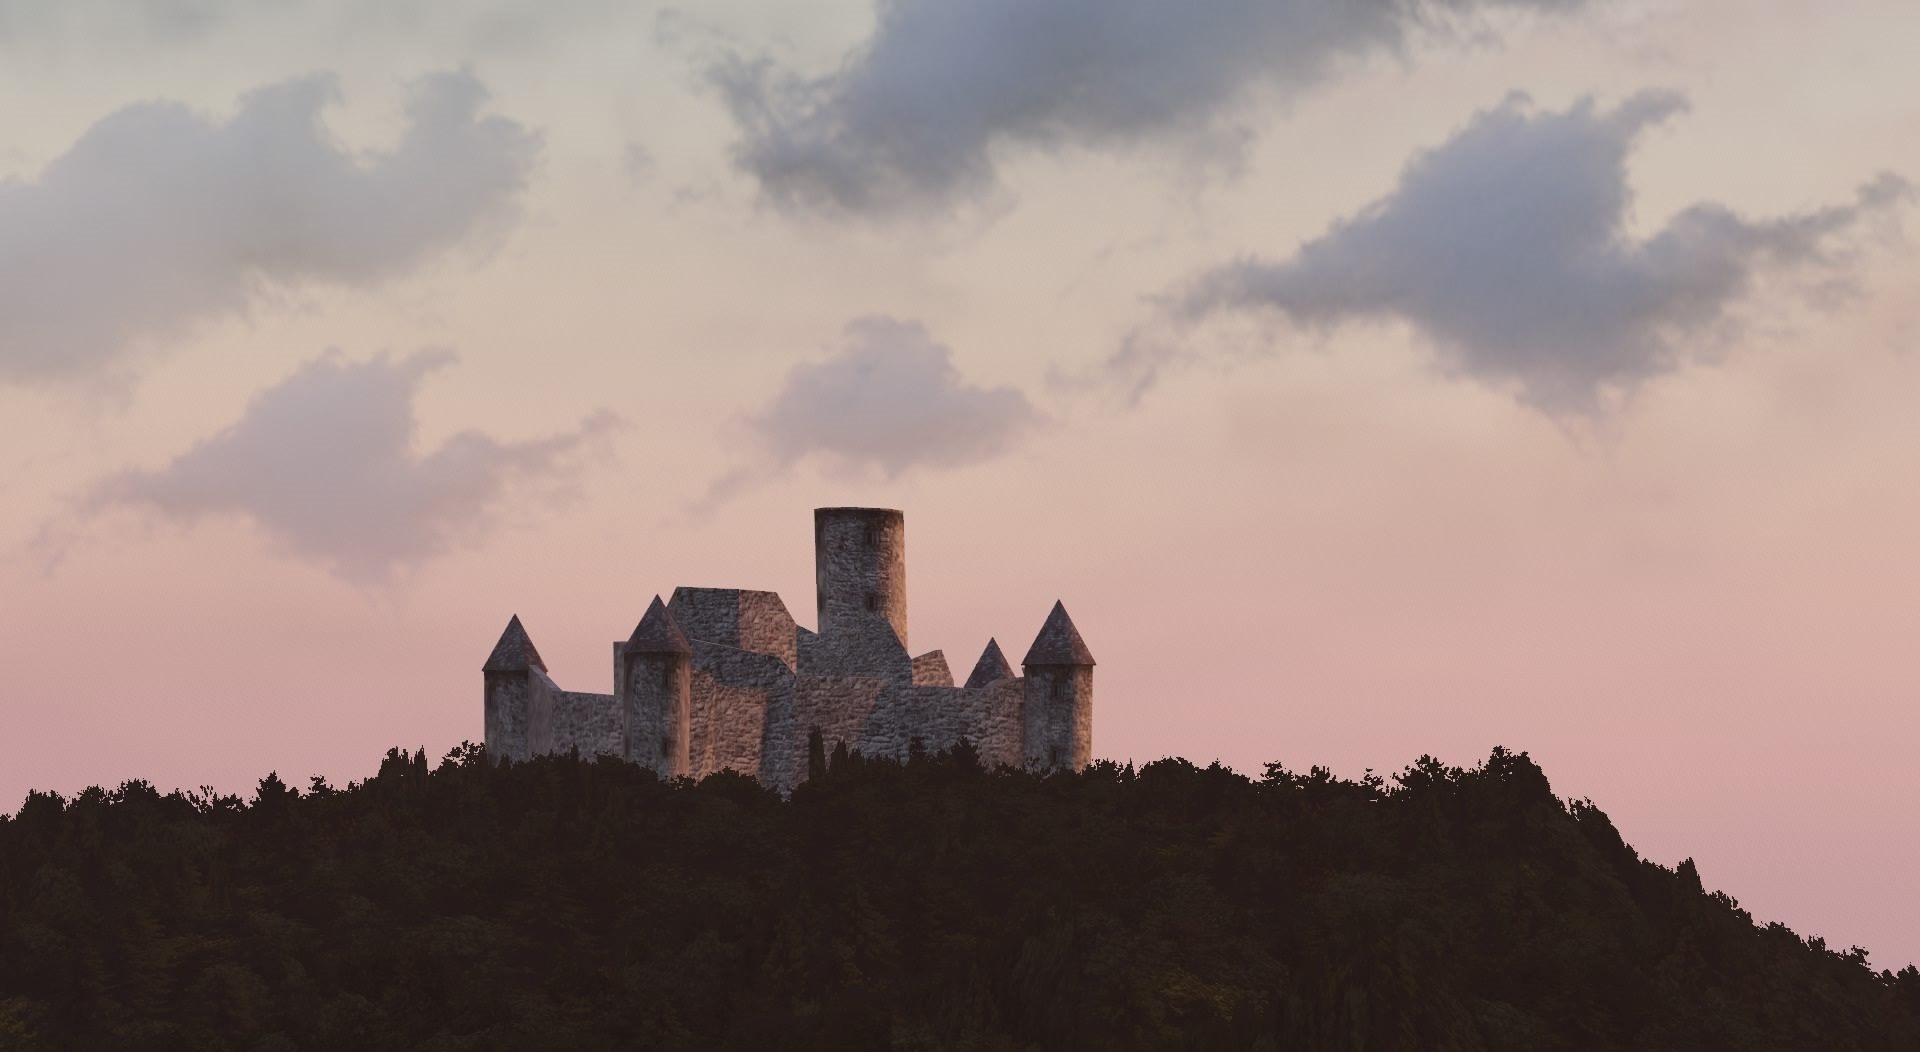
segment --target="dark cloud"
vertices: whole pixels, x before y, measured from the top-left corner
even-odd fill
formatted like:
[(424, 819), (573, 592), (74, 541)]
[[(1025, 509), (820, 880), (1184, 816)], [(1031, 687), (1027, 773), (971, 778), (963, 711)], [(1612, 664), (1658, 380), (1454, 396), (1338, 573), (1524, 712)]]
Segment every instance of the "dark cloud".
[(352, 363), (333, 351), (307, 364), (283, 382), (257, 395), (238, 421), (158, 469), (129, 471), (100, 483), (86, 503), (89, 513), (114, 508), (148, 509), (188, 524), (205, 517), (234, 516), (250, 521), (286, 552), (354, 581), (372, 584), (487, 531), (492, 511), (522, 483), (550, 483), (564, 477), (591, 441), (616, 425), (610, 414), (596, 414), (569, 433), (523, 442), (503, 441), (472, 430), (456, 434), (431, 451), (416, 450), (414, 399), (424, 377), (454, 360), (451, 352), (433, 351)]
[(242, 312), (266, 290), (309, 282), (365, 286), (405, 271), (508, 218), (539, 148), (538, 136), (508, 119), (480, 113), (488, 93), (473, 75), (452, 72), (427, 78), (414, 86), (403, 135), (392, 149), (370, 154), (351, 152), (330, 138), (320, 114), (337, 95), (333, 79), (315, 75), (247, 94), (230, 120), (216, 121), (171, 102), (133, 105), (100, 120), (32, 182), (0, 183), (0, 382), (85, 374), (123, 358), (139, 343), (166, 340), (205, 319)]
[(1420, 33), (1449, 32), (1478, 15), (1499, 9), (1568, 10), (1587, 0), (1118, 0), (969, 0), (886, 0), (878, 4), (876, 29), (832, 74), (799, 76), (764, 59), (727, 58), (710, 71), (742, 134), (736, 159), (775, 203), (792, 208), (874, 216), (953, 204), (993, 186), (996, 154), (1005, 148), (1122, 147), (1149, 140), (1178, 140), (1213, 151), (1240, 141), (1233, 117), (1251, 94), (1263, 90), (1286, 95), (1323, 80), (1342, 62), (1401, 49)]
[[(1690, 206), (1643, 240), (1628, 234), (1632, 200), (1626, 161), (1641, 133), (1685, 108), (1678, 95), (1646, 92), (1607, 110), (1587, 100), (1559, 112), (1538, 112), (1519, 96), (1477, 115), (1451, 140), (1412, 159), (1391, 193), (1331, 227), (1285, 260), (1243, 259), (1207, 272), (1173, 298), (1176, 323), (1247, 310), (1275, 313), (1302, 328), (1323, 328), (1356, 321), (1402, 321), (1432, 341), (1449, 371), (1516, 391), (1524, 401), (1551, 414), (1588, 415), (1683, 361), (1688, 338), (1721, 323), (1758, 275), (1773, 268), (1837, 268), (1844, 260), (1844, 238), (1870, 216), (1907, 198), (1909, 185), (1892, 175), (1875, 179), (1846, 204), (1782, 218), (1752, 220), (1712, 202)], [(1140, 334), (1108, 362), (1110, 378), (1139, 392), (1180, 344)]]

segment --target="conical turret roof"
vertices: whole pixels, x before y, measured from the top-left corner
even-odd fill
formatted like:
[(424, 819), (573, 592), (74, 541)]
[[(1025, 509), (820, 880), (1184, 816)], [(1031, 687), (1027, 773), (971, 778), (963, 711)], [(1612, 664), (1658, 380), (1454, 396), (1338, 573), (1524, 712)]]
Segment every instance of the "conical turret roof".
[(628, 641), (625, 653), (651, 653), (692, 654), (692, 649), (688, 640), (675, 621), (660, 597), (656, 595)]
[(1062, 665), (1093, 666), (1096, 662), (1068, 615), (1063, 604), (1057, 601), (1023, 661), (1025, 666), (1046, 665)]
[(983, 687), (1002, 680), (1013, 678), (1014, 674), (1010, 665), (995, 639), (991, 638), (964, 685), (967, 688)]
[(547, 667), (521, 623), (518, 617), (513, 615), (482, 668), (486, 672), (523, 672), (535, 667), (545, 672)]

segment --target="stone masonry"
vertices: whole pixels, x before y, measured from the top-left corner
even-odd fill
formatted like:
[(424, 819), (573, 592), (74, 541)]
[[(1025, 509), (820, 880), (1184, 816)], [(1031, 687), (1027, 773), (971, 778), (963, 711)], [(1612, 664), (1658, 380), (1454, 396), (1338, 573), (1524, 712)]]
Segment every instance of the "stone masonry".
[(670, 777), (702, 777), (725, 768), (751, 775), (770, 787), (789, 790), (807, 774), (807, 738), (818, 729), (829, 751), (841, 742), (867, 756), (904, 759), (915, 742), (934, 752), (968, 740), (988, 767), (1077, 770), (1091, 761), (1093, 657), (1061, 604), (1056, 602), (1022, 663), (1024, 674), (1017, 676), (996, 641), (990, 639), (963, 686), (958, 686), (942, 651), (909, 656), (904, 517), (898, 510), (824, 507), (814, 514), (817, 632), (798, 625), (777, 593), (717, 588), (676, 588), (668, 602), (655, 597), (629, 638), (613, 644), (614, 694), (571, 693), (558, 687), (516, 615), (483, 665), (485, 743), (495, 761), (519, 761), (550, 752), (619, 756)]

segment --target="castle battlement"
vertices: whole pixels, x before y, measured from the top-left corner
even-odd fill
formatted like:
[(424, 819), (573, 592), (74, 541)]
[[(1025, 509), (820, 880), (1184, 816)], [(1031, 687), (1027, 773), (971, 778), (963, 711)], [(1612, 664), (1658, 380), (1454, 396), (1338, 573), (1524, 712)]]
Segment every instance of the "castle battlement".
[(513, 617), (483, 667), (485, 740), (491, 758), (516, 761), (554, 752), (620, 756), (670, 777), (701, 777), (726, 768), (752, 775), (768, 786), (789, 789), (806, 776), (808, 737), (817, 729), (830, 749), (841, 743), (866, 755), (905, 760), (914, 741), (934, 752), (967, 740), (988, 766), (1078, 770), (1091, 760), (1093, 657), (1061, 603), (1055, 602), (1016, 675), (996, 640), (990, 639), (963, 686), (956, 686), (943, 652), (909, 656), (904, 515), (891, 509), (823, 508), (814, 511), (817, 631), (799, 626), (777, 592), (677, 587), (669, 600), (654, 599), (627, 640), (613, 643), (615, 694), (568, 692), (556, 685), (518, 616)]

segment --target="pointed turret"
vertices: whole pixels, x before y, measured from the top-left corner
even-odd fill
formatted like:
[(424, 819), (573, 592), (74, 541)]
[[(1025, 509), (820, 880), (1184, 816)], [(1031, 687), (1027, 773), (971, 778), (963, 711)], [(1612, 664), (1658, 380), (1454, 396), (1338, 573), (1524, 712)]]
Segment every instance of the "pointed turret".
[(692, 658), (692, 647), (663, 600), (656, 595), (622, 651), (623, 673), (614, 687), (622, 715), (623, 752), (627, 760), (650, 768), (668, 779), (689, 774)]
[(627, 654), (692, 654), (691, 645), (660, 597), (656, 595), (628, 641), (626, 650)]
[(1007, 659), (998, 644), (996, 639), (990, 638), (989, 642), (978, 660), (965, 684), (968, 689), (984, 687), (996, 682), (1013, 678), (1014, 673)]
[(518, 618), (514, 614), (483, 666), (483, 672), (524, 672), (536, 667), (544, 672), (548, 669)]
[(1057, 601), (1023, 661), (1026, 666), (1092, 666), (1096, 663), (1061, 602)]
[(1078, 771), (1091, 762), (1093, 657), (1061, 603), (1056, 602), (1024, 660), (1024, 749), (1028, 769)]
[(530, 758), (535, 747), (534, 730), (538, 691), (534, 674), (536, 670), (544, 676), (546, 666), (516, 614), (511, 619), (483, 666), (484, 740), (489, 759), (496, 763), (507, 761), (519, 762)]

